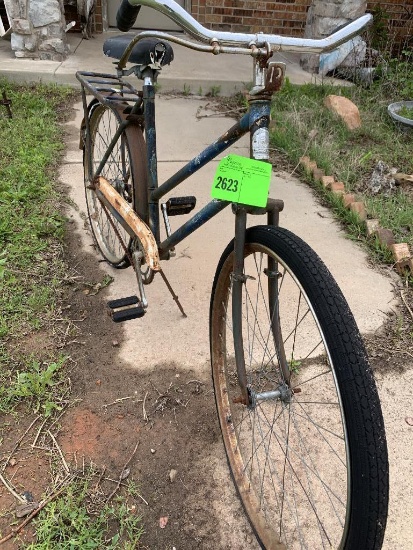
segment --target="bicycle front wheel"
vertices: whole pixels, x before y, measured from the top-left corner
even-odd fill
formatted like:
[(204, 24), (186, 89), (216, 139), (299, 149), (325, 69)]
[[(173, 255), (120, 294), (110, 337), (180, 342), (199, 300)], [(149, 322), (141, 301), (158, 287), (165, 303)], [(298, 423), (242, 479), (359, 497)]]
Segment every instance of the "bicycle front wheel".
[(268, 549), (306, 549), (337, 548), (349, 550), (381, 549), (386, 522), (388, 498), (388, 466), (384, 427), (377, 391), (358, 329), (340, 290), (321, 260), (302, 240), (286, 230), (274, 227), (260, 226), (246, 230), (245, 263), (242, 305), (242, 334), (249, 403), (243, 405), (238, 381), (233, 339), (232, 299), (233, 241), (225, 250), (218, 265), (211, 298), (210, 321), (211, 360), (216, 402), (227, 457), (236, 487), (253, 528), (262, 547)]
[[(115, 267), (125, 267), (129, 265), (128, 251), (131, 245), (131, 238), (124, 228), (102, 205), (90, 184), (90, 179), (93, 178), (117, 131), (121, 122), (121, 117), (116, 111), (101, 104), (92, 107), (89, 120), (90, 136), (90, 150), (85, 149), (84, 156), (85, 187), (86, 199), (90, 223), (95, 240), (100, 251), (105, 259)], [(120, 135), (108, 157), (100, 173), (134, 209), (139, 212), (138, 192), (144, 203), (147, 186), (146, 179), (146, 155), (143, 135), (139, 127), (130, 125)]]

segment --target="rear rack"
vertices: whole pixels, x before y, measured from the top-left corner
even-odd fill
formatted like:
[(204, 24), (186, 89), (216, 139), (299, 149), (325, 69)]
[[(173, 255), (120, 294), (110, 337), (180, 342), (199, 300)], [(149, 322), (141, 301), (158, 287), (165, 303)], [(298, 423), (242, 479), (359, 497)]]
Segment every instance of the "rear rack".
[(87, 90), (91, 94), (101, 103), (108, 106), (112, 105), (116, 102), (129, 103), (135, 104), (138, 100), (142, 101), (142, 91), (139, 91), (130, 84), (122, 80), (118, 76), (111, 74), (87, 72), (80, 71), (76, 73), (76, 77), (80, 82), (83, 88)]

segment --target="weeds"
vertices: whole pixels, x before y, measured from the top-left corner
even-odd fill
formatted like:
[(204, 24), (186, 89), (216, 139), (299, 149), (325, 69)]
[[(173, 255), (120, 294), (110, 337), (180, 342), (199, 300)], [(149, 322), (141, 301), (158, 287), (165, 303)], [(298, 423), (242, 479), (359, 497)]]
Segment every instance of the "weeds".
[[(398, 242), (403, 241), (413, 245), (412, 225), (413, 215), (413, 194), (402, 188), (390, 192), (373, 195), (369, 186), (371, 175), (377, 163), (381, 161), (400, 172), (413, 175), (413, 158), (411, 154), (413, 142), (413, 136), (400, 131), (393, 124), (387, 112), (388, 96), (382, 91), (386, 89), (387, 80), (368, 89), (360, 87), (333, 87), (326, 85), (314, 85), (294, 86), (287, 80), (283, 88), (274, 98), (273, 108), (274, 128), (272, 135), (272, 143), (276, 149), (285, 151), (295, 166), (302, 155), (307, 154), (328, 174), (334, 175), (336, 180), (344, 183), (347, 192), (352, 192), (364, 197), (368, 215), (379, 219), (381, 226), (391, 229), (394, 233)], [(324, 98), (330, 94), (347, 96), (359, 107), (363, 124), (359, 130), (351, 131), (324, 107)], [(320, 184), (318, 189), (337, 215), (347, 226), (352, 237), (358, 239), (363, 238), (365, 230), (358, 217), (345, 208), (339, 198), (325, 191)], [(374, 256), (382, 261), (391, 262), (391, 256), (372, 239), (370, 242)], [(413, 68), (410, 68), (411, 79), (413, 83)]]
[(136, 549), (143, 531), (140, 518), (136, 513), (136, 508), (133, 504), (128, 505), (131, 495), (115, 498), (113, 503), (105, 503), (101, 493), (93, 487), (90, 476), (85, 479), (77, 479), (68, 487), (63, 495), (47, 505), (34, 522), (36, 530), (36, 541), (28, 546), (28, 550), (48, 550), (53, 547), (62, 550), (70, 550), (74, 548), (89, 550), (100, 549), (113, 550), (121, 548), (128, 550)]
[(404, 104), (398, 112), (399, 115), (403, 117), (408, 119), (413, 120), (413, 108), (410, 108), (405, 105)]
[(73, 95), (73, 90), (51, 86), (17, 86), (0, 79), (0, 87), (13, 102), (13, 119), (0, 116), (0, 240), (0, 412), (9, 413), (20, 400), (48, 416), (58, 406), (54, 390), (56, 380), (61, 380), (60, 367), (65, 363), (62, 359), (46, 357), (40, 350), (36, 357), (30, 352), (19, 351), (26, 336), (41, 329), (53, 318), (60, 289), (60, 279), (66, 270), (62, 259), (62, 242), (65, 220), (58, 210), (60, 197), (56, 188), (56, 168), (63, 148), (62, 133), (58, 123), (64, 114), (62, 107)]
[(209, 91), (206, 95), (210, 97), (218, 97), (221, 91), (221, 86), (217, 85), (214, 85), (210, 87)]
[(58, 267), (60, 242), (64, 232), (64, 219), (56, 208), (57, 196), (55, 188), (56, 180), (54, 173), (63, 146), (61, 134), (57, 123), (61, 103), (66, 101), (73, 92), (51, 86), (27, 87), (16, 87), (1, 80), (0, 86), (13, 101), (13, 119), (0, 118), (0, 157), (2, 161), (0, 168), (0, 274), (2, 281), (0, 296), (0, 337), (4, 338), (29, 327), (36, 328), (42, 325), (41, 317), (53, 310), (57, 281), (53, 274), (59, 273)]

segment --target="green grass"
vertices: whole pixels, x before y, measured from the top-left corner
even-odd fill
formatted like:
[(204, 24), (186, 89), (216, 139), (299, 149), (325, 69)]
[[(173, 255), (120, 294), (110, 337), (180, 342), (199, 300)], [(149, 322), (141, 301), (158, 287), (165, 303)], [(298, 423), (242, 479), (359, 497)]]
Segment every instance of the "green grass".
[[(369, 217), (379, 218), (381, 226), (392, 230), (398, 242), (407, 242), (413, 247), (413, 196), (399, 190), (386, 194), (373, 195), (369, 190), (368, 184), (375, 166), (379, 160), (405, 174), (413, 174), (413, 135), (399, 130), (393, 123), (386, 110), (391, 99), (385, 94), (386, 88), (378, 84), (368, 90), (357, 86), (341, 87), (308, 84), (303, 86), (295, 86), (287, 81), (281, 91), (275, 95), (272, 109), (275, 129), (272, 133), (272, 143), (275, 148), (284, 151), (295, 166), (302, 155), (308, 155), (323, 170), (345, 184), (346, 191), (356, 193), (366, 204)], [(342, 95), (352, 100), (359, 108), (363, 127), (353, 131), (348, 130), (344, 124), (324, 106), (324, 100), (329, 94)], [(330, 205), (336, 214), (347, 226), (352, 238), (364, 238), (365, 229), (356, 216), (344, 208), (340, 199), (323, 189), (321, 185), (316, 186), (319, 192)], [(391, 255), (373, 240), (370, 242), (374, 256), (382, 261), (391, 263)]]
[(0, 337), (4, 338), (25, 327), (39, 328), (42, 323), (41, 317), (53, 311), (54, 291), (58, 282), (54, 275), (53, 267), (64, 231), (64, 219), (56, 208), (57, 196), (56, 189), (57, 179), (56, 168), (63, 146), (61, 130), (58, 125), (58, 118), (62, 108), (72, 94), (70, 90), (51, 86), (19, 87), (0, 81), (0, 90), (5, 90), (12, 101), (13, 119), (5, 118), (5, 112), (0, 111), (0, 157), (2, 161), (0, 167), (0, 248), (2, 288), (0, 295)]
[(27, 336), (44, 328), (53, 318), (61, 285), (60, 281), (65, 269), (62, 256), (62, 241), (64, 233), (65, 221), (61, 213), (61, 196), (57, 180), (57, 168), (64, 145), (62, 132), (59, 122), (64, 116), (63, 108), (73, 97), (73, 90), (51, 86), (17, 86), (0, 79), (0, 91), (5, 91), (12, 102), (13, 119), (6, 118), (6, 109), (0, 108), (0, 339), (0, 411), (8, 413), (21, 401), (38, 411), (48, 414), (56, 407), (54, 386), (63, 381), (61, 371), (62, 359), (58, 357), (49, 358), (42, 350), (35, 357), (30, 350), (24, 351), (19, 350)]
[(404, 104), (400, 110), (399, 110), (397, 114), (403, 117), (408, 119), (413, 120), (413, 108), (410, 108), (405, 105)]
[(62, 368), (67, 358), (61, 356), (57, 362), (41, 363), (34, 359), (26, 358), (25, 365), (25, 370), (15, 372), (14, 369), (5, 368), (2, 372), (3, 381), (8, 381), (0, 386), (0, 412), (6, 413), (12, 411), (16, 403), (23, 400), (28, 408), (36, 413), (41, 413), (46, 417), (50, 416), (54, 410), (61, 410), (59, 399), (61, 391), (64, 386), (65, 380), (62, 370)]
[[(76, 479), (65, 491), (64, 494), (47, 505), (34, 522), (36, 533), (36, 541), (28, 546), (27, 550), (48, 550), (52, 548), (58, 550), (70, 550), (74, 549), (91, 550), (99, 549), (113, 550), (117, 549), (132, 550), (138, 548), (141, 535), (143, 531), (140, 518), (136, 513), (136, 507), (130, 506), (124, 498), (115, 498), (113, 502), (103, 504), (98, 502), (102, 497), (95, 491), (90, 479)], [(128, 493), (128, 500), (133, 502), (133, 490)]]

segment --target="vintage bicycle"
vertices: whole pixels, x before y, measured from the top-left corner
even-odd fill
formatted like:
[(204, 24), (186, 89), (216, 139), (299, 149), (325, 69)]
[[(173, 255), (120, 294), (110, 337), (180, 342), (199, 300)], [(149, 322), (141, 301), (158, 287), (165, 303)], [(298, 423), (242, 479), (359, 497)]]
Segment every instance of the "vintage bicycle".
[[(332, 50), (361, 32), (372, 17), (365, 15), (323, 40), (282, 37), (276, 35), (217, 32), (204, 28), (173, 0), (122, 0), (118, 14), (118, 28), (126, 32), (133, 26), (141, 5), (150, 6), (174, 20), (192, 39), (153, 30), (110, 38), (104, 44), (104, 53), (118, 61), (115, 74), (77, 72), (82, 88), (84, 119), (82, 127), (86, 197), (90, 223), (97, 246), (107, 262), (118, 268), (132, 265), (137, 277), (138, 295), (110, 301), (108, 307), (115, 322), (143, 317), (149, 304), (144, 290), (157, 274), (162, 277), (182, 311), (182, 307), (160, 265), (174, 256), (175, 246), (228, 206), (234, 214), (235, 234), (219, 260), (212, 287), (210, 307), (210, 342), (212, 375), (219, 420), (232, 477), (246, 513), (261, 546), (266, 549), (327, 548), (362, 550), (381, 548), (385, 531), (388, 501), (388, 464), (384, 426), (376, 387), (359, 331), (342, 293), (322, 261), (305, 242), (278, 224), (283, 202), (268, 197), (270, 172), (269, 155), (269, 126), (272, 96), (282, 85), (285, 65), (271, 61), (274, 50), (319, 53)], [(248, 111), (234, 126), (162, 184), (158, 184), (155, 117), (155, 85), (164, 65), (173, 62), (172, 42), (210, 54), (244, 54), (253, 58), (254, 80), (248, 99)], [(250, 133), (251, 159), (229, 154), (220, 163), (212, 185), (212, 200), (172, 233), (170, 217), (189, 213), (196, 208), (195, 196), (173, 197), (162, 203), (163, 197), (246, 134)], [(259, 225), (247, 228), (247, 216), (266, 216)], [(133, 75), (143, 82), (139, 90), (129, 81)], [(161, 219), (165, 225), (166, 238), (161, 239)]]

